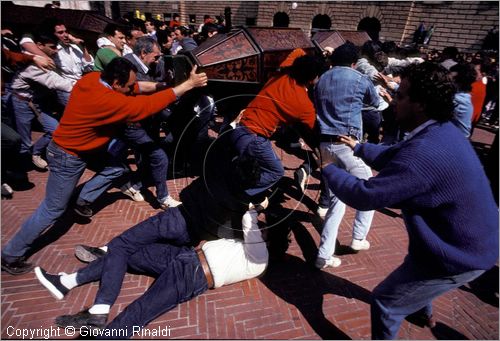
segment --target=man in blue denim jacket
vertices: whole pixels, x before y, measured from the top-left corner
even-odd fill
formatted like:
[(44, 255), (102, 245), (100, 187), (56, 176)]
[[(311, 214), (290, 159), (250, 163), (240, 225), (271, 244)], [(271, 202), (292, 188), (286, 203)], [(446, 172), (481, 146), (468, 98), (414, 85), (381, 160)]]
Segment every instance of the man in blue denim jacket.
[[(328, 155), (336, 156), (333, 158), (338, 160), (338, 166), (359, 178), (366, 179), (372, 176), (371, 169), (360, 159), (354, 156), (352, 150), (338, 141), (338, 135), (348, 135), (360, 141), (363, 137), (362, 116), (361, 111), (364, 106), (379, 107), (379, 97), (371, 80), (353, 68), (359, 57), (358, 49), (353, 44), (348, 42), (336, 49), (331, 56), (333, 68), (322, 75), (316, 86), (315, 97), (315, 103), (321, 135), (320, 140), (320, 149), (322, 158), (332, 158)], [(345, 205), (330, 190), (330, 205), (326, 215), (316, 264), (316, 268), (334, 267), (339, 266), (341, 262), (339, 258), (333, 257), (338, 230), (341, 221), (345, 212)], [(374, 211), (357, 211), (353, 227), (353, 239), (350, 247), (356, 251), (369, 249), (370, 245), (366, 239), (372, 220)]]

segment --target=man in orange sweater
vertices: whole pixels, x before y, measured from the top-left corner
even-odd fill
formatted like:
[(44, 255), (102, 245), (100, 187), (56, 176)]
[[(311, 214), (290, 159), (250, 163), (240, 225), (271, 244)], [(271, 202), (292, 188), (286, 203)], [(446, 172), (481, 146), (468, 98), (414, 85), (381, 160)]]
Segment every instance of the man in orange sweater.
[(240, 155), (247, 155), (258, 160), (261, 171), (260, 179), (255, 187), (245, 191), (251, 197), (261, 194), (275, 184), (284, 174), (283, 166), (273, 150), (272, 145), (269, 139), (280, 124), (302, 123), (312, 131), (315, 124), (316, 114), (313, 104), (308, 96), (307, 86), (314, 84), (321, 72), (321, 64), (315, 58), (308, 56), (302, 56), (295, 59), (292, 64), (283, 75), (271, 79), (243, 112), (238, 127), (232, 131), (230, 137), (236, 149)]
[[(1, 263), (2, 269), (14, 275), (26, 273), (32, 269), (32, 265), (26, 262), (26, 256), (41, 233), (55, 223), (66, 209), (73, 191), (85, 169), (89, 160), (97, 157), (107, 146), (114, 135), (115, 127), (120, 123), (139, 121), (163, 109), (192, 88), (205, 86), (207, 82), (206, 73), (196, 74), (196, 66), (192, 71), (188, 80), (175, 87), (162, 90), (162, 83), (142, 83), (140, 89), (136, 82), (136, 67), (124, 58), (116, 58), (108, 64), (101, 73), (93, 72), (83, 77), (75, 84), (62, 118), (47, 149), (47, 157), (50, 171), (47, 183), (45, 198), (35, 212), (24, 223), (16, 234), (2, 249)], [(148, 96), (128, 96), (140, 92), (151, 92), (156, 89), (161, 90)]]

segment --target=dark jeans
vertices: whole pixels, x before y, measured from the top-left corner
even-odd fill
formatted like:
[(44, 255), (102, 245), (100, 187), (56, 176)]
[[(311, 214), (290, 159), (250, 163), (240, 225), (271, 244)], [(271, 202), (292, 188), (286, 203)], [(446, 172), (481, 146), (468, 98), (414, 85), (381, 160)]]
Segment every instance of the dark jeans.
[(241, 125), (229, 133), (229, 137), (233, 144), (239, 155), (247, 155), (257, 160), (261, 170), (260, 178), (255, 187), (245, 190), (248, 196), (253, 196), (258, 195), (271, 187), (280, 180), (284, 173), (284, 169), (282, 164), (272, 147), (272, 144), (269, 139), (255, 134), (251, 132), (245, 126)]
[(6, 124), (2, 122), (1, 127), (1, 157), (2, 161), (1, 170), (1, 176), (2, 182), (7, 182), (7, 171), (18, 173), (20, 175), (25, 173), (21, 168), (20, 161), (19, 163), (20, 158), (19, 153), (21, 145), (21, 137), (16, 131)]
[(128, 337), (132, 336), (133, 326), (144, 326), (161, 314), (172, 309), (178, 304), (191, 299), (201, 294), (209, 288), (197, 255), (193, 248), (187, 245), (190, 239), (183, 216), (178, 208), (171, 208), (138, 224), (112, 240), (108, 245), (108, 252), (105, 257), (98, 259), (79, 271), (77, 275), (77, 284), (82, 284), (101, 279), (100, 287), (96, 297), (95, 304), (113, 304), (120, 291), (126, 269), (156, 277), (155, 281), (149, 289), (116, 317), (107, 327), (108, 329), (126, 328), (128, 332)]
[[(135, 151), (139, 154), (138, 167), (140, 179), (146, 179), (150, 174), (156, 189), (156, 196), (159, 201), (163, 201), (168, 195), (168, 191), (166, 183), (167, 179), (168, 162), (168, 158), (166, 154), (150, 136), (144, 128), (140, 127), (128, 126), (124, 132), (124, 141)], [(150, 168), (151, 173), (146, 172)]]
[(2, 258), (9, 262), (14, 261), (17, 257), (24, 256), (30, 249), (35, 240), (48, 228), (54, 224), (65, 211), (67, 207), (74, 189), (78, 182), (86, 167), (86, 161), (76, 156), (69, 154), (60, 148), (52, 140), (47, 149), (47, 159), (50, 169), (46, 186), (45, 197), (39, 206), (27, 220), (23, 223), (21, 227), (11, 240), (5, 245), (2, 251)]
[(90, 204), (96, 201), (113, 183), (119, 187), (126, 182), (125, 175), (129, 173), (129, 168), (124, 162), (126, 158), (128, 147), (120, 140), (114, 139), (109, 143), (107, 153), (102, 153), (100, 162), (104, 163), (104, 167), (97, 172), (90, 180), (86, 182), (80, 192), (76, 204), (81, 205)]
[[(108, 325), (106, 329), (126, 329), (128, 338), (132, 336), (134, 326), (143, 327), (162, 314), (174, 308), (179, 304), (200, 295), (208, 289), (208, 285), (197, 255), (192, 248), (184, 246), (176, 246), (168, 244), (161, 244), (155, 243), (142, 248), (130, 256), (127, 263), (128, 268), (132, 271), (155, 277), (156, 279), (146, 292), (129, 305)], [(83, 278), (87, 282), (100, 280), (104, 267), (104, 257), (92, 263), (85, 269), (78, 272), (78, 284)]]
[(377, 144), (381, 141), (380, 140), (379, 134), (380, 136), (381, 115), (379, 111), (375, 110), (364, 110), (362, 112), (363, 130), (366, 135), (367, 133), (367, 142)]
[(459, 287), (475, 279), (485, 272), (484, 270), (469, 271), (461, 274), (438, 277), (429, 275), (424, 267), (416, 264), (407, 256), (404, 262), (375, 288), (372, 294), (371, 313), (372, 339), (396, 339), (400, 326), (403, 320), (409, 315), (416, 313), (423, 314), (429, 317), (432, 313), (432, 300), (446, 292)]
[[(180, 246), (184, 246), (189, 244), (191, 239), (187, 230), (186, 222), (179, 208), (172, 208), (147, 219), (131, 228), (112, 240), (108, 245), (108, 251), (104, 260), (103, 269), (101, 278), (101, 284), (95, 300), (95, 304), (104, 304), (113, 305), (120, 291), (124, 276), (127, 270), (127, 264), (129, 257), (142, 248), (147, 247), (154, 243), (162, 242)], [(93, 268), (89, 266), (78, 272), (77, 283), (83, 283), (88, 282), (87, 273), (89, 270), (92, 274)], [(90, 278), (95, 281), (94, 274)]]

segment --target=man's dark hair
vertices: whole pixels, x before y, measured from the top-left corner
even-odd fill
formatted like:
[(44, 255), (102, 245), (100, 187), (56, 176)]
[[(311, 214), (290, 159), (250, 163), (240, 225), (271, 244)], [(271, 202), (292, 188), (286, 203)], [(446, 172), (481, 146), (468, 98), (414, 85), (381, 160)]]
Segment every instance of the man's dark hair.
[(48, 17), (50, 18), (45, 18), (40, 24), (37, 31), (43, 34), (54, 34), (55, 30), (55, 26), (65, 25), (64, 21), (58, 18), (54, 17)]
[(290, 77), (296, 81), (300, 85), (307, 85), (311, 81), (321, 74), (322, 69), (322, 65), (321, 61), (317, 58), (309, 55), (305, 55), (295, 59), (290, 69), (289, 73)]
[(472, 91), (472, 83), (474, 83), (476, 79), (477, 75), (474, 65), (466, 63), (468, 64), (457, 64), (450, 68), (450, 72), (454, 72), (458, 73), (454, 76), (453, 81), (458, 91), (463, 92), (468, 92)]
[(368, 40), (362, 45), (360, 53), (369, 60), (371, 60), (375, 59), (375, 53), (382, 51), (381, 45), (379, 42), (371, 41), (373, 40)]
[(351, 66), (351, 64), (356, 63), (359, 58), (359, 49), (351, 42), (348, 41), (342, 45), (334, 50), (330, 58), (331, 62), (333, 66)]
[(123, 33), (125, 30), (124, 28), (112, 23), (108, 23), (104, 29), (103, 33), (107, 36), (115, 36), (115, 31), (118, 31)]
[(146, 31), (145, 26), (145, 22), (142, 20), (138, 18), (133, 18), (130, 23), (131, 27), (131, 30), (139, 30), (143, 32), (144, 34)]
[(449, 76), (448, 72), (443, 66), (430, 62), (426, 62), (419, 64), (412, 64), (403, 70), (401, 74), (401, 78), (407, 80), (409, 84), (409, 97), (412, 102), (420, 103), (424, 106), (425, 114), (430, 118), (441, 122), (450, 120), (453, 116), (454, 108), (454, 96), (456, 92), (455, 87)]
[(149, 36), (141, 36), (143, 37), (139, 37), (136, 41), (136, 43), (133, 49), (133, 53), (138, 56), (143, 52), (145, 53), (149, 53), (153, 52), (153, 49), (155, 45), (159, 47), (158, 42), (153, 38)]
[(208, 24), (204, 24), (203, 28), (201, 29), (206, 31), (206, 33), (218, 32), (218, 30), (219, 30), (217, 25), (213, 23), (206, 23)]
[(183, 37), (188, 37), (191, 33), (191, 31), (189, 27), (182, 26), (178, 26), (176, 29), (177, 31), (178, 29)]
[(105, 82), (110, 85), (116, 80), (120, 86), (125, 86), (129, 79), (130, 75), (130, 71), (137, 72), (137, 69), (129, 60), (119, 57), (114, 59), (107, 64), (101, 74), (100, 78)]
[(49, 34), (45, 32), (41, 32), (39, 33), (35, 33), (33, 39), (35, 43), (40, 43), (46, 45), (44, 44), (50, 43), (57, 44), (58, 40), (56, 36), (52, 34)]
[(158, 29), (162, 26), (162, 22), (153, 18), (150, 18), (146, 20), (146, 22), (150, 22), (155, 28), (155, 30), (160, 30)]
[(447, 59), (451, 59), (456, 60), (458, 57), (459, 52), (457, 48), (455, 47), (445, 47), (442, 53), (443, 60)]
[(172, 31), (171, 29), (167, 27), (167, 29), (163, 30), (158, 30), (156, 34), (157, 41), (160, 46), (161, 48), (163, 43), (164, 44), (168, 42), (168, 37), (171, 35)]
[(126, 31), (122, 31), (127, 39), (129, 39), (133, 38), (133, 36), (132, 32), (135, 31), (140, 31), (144, 33), (140, 28), (134, 27), (128, 27), (124, 30)]

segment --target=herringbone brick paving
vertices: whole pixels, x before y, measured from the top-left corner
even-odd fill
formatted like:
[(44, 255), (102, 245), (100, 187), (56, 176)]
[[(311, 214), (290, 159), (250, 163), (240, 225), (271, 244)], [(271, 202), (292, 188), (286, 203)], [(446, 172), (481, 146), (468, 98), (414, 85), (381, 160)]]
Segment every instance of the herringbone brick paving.
[[(353, 211), (348, 208), (338, 236), (342, 263), (339, 268), (320, 271), (314, 269), (306, 260), (314, 259), (318, 244), (321, 221), (314, 213), (318, 192), (318, 179), (312, 177), (304, 198), (293, 184), (293, 170), (302, 162), (298, 159), (277, 149), (287, 170), (281, 186), (283, 208), (292, 215), (287, 221), (292, 229), (291, 242), (286, 257), (272, 260), (266, 273), (263, 277), (212, 290), (160, 316), (147, 327), (148, 331), (169, 326), (171, 336), (158, 338), (220, 339), (370, 339), (369, 299), (371, 290), (399, 264), (405, 256), (408, 240), (403, 222), (397, 211), (383, 210), (376, 212), (369, 238), (372, 249), (356, 254), (347, 252), (350, 241)], [(53, 273), (62, 271), (73, 272), (82, 265), (73, 255), (73, 247), (78, 244), (102, 245), (121, 232), (159, 211), (146, 202), (137, 203), (130, 200), (116, 189), (111, 189), (96, 204), (97, 213), (90, 222), (77, 219), (70, 209), (54, 229), (62, 232), (57, 236), (49, 236), (52, 243), (33, 255), (31, 261)], [(498, 266), (482, 280), (470, 286), (452, 291), (434, 301), (434, 312), (439, 325), (432, 331), (404, 321), (399, 336), (403, 339), (498, 339)], [(38, 282), (32, 272), (18, 277), (2, 273), (1, 334), (2, 339), (21, 338), (12, 335), (13, 330), (50, 328), (57, 315), (75, 313), (92, 304), (98, 287), (97, 283), (73, 289), (63, 301), (56, 301)], [(9, 239), (43, 199), (48, 174), (32, 171), (29, 176), (35, 187), (29, 191), (16, 192), (13, 200), (2, 200), (2, 246)], [(154, 279), (143, 276), (127, 274), (118, 300), (112, 309), (110, 318), (114, 317), (148, 288)], [(478, 145), (488, 146), (492, 140), (492, 134), (477, 128), (473, 139)], [(193, 179), (187, 178), (169, 180), (169, 189), (174, 196)], [(89, 179), (93, 173), (87, 170), (80, 182)], [(51, 334), (51, 338), (70, 338), (61, 331), (60, 337)], [(155, 199), (151, 195), (146, 198), (151, 202)]]

